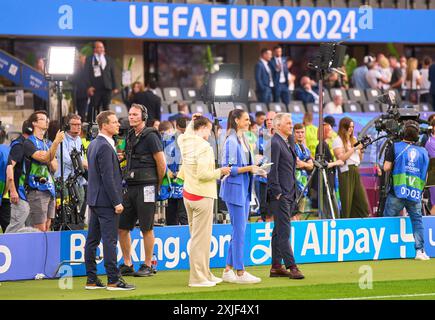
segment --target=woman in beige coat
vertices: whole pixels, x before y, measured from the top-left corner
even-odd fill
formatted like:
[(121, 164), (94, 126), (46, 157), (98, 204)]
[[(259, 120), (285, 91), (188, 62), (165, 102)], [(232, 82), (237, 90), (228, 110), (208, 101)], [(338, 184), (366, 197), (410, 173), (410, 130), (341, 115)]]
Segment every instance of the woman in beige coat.
[(212, 229), (214, 200), (217, 199), (217, 189), (216, 180), (222, 176), (230, 173), (230, 167), (215, 169), (215, 160), (213, 150), (207, 141), (211, 133), (212, 127), (211, 121), (199, 114), (195, 114), (188, 126), (185, 133), (177, 139), (181, 154), (182, 163), (178, 177), (184, 180), (183, 195), (184, 202), (188, 216), (189, 228), (191, 237), (190, 250), (190, 269), (189, 286), (194, 287), (212, 287), (223, 280), (214, 276), (210, 270), (210, 253)]

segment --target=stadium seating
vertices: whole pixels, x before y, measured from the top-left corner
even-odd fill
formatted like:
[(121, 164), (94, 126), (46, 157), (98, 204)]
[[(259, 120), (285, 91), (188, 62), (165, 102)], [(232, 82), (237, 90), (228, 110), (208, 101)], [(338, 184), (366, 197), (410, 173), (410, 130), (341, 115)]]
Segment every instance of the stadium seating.
[(201, 114), (209, 113), (209, 111), (208, 107), (204, 102), (200, 101), (196, 101), (190, 105), (190, 112), (193, 113), (203, 113)]
[(362, 110), (361, 105), (357, 102), (348, 102), (343, 104), (343, 112), (362, 112)]
[(180, 89), (176, 87), (168, 87), (170, 88), (165, 88), (163, 89), (164, 99), (167, 102), (182, 101), (183, 99), (183, 97)]
[(372, 102), (366, 102), (362, 104), (363, 111), (366, 112), (381, 112), (381, 108), (379, 104), (380, 103)]
[(279, 103), (272, 102), (271, 104), (270, 102), (268, 106), (270, 111), (274, 111), (278, 113), (281, 112), (288, 112), (286, 105), (283, 103), (277, 102)]
[(352, 88), (347, 90), (348, 96), (350, 101), (354, 101), (361, 102), (363, 103), (367, 101), (364, 91), (363, 91), (359, 89)]
[(319, 105), (314, 103), (308, 103), (306, 106), (307, 113), (308, 112), (316, 113), (319, 112)]
[(328, 103), (328, 102), (332, 101), (331, 96), (328, 90), (325, 89), (324, 92), (323, 97), (323, 101), (324, 103)]
[(247, 112), (251, 112), (248, 109), (247, 105), (245, 103), (235, 102), (234, 105), (236, 109), (242, 109), (246, 111)]
[(347, 96), (346, 91), (343, 89), (337, 88), (333, 88), (329, 90), (331, 91), (330, 92), (331, 98), (332, 99), (337, 95), (341, 95), (343, 99), (343, 102), (347, 102), (349, 100)]
[(305, 107), (302, 101), (301, 101), (293, 100), (295, 101), (291, 101), (288, 106), (288, 111), (291, 113), (304, 113), (306, 112)]
[(162, 102), (163, 101), (165, 100), (163, 96), (162, 91), (160, 88), (157, 88), (150, 90), (156, 95), (161, 98)]
[(253, 89), (249, 89), (248, 95), (248, 99), (250, 102), (253, 101), (257, 101), (257, 99), (255, 91)]
[(198, 90), (194, 88), (183, 88), (182, 90), (184, 101), (195, 101), (199, 99), (198, 94)]
[(169, 109), (169, 107), (168, 103), (164, 102), (162, 102), (161, 105), (161, 112), (162, 114), (171, 113)]
[(257, 102), (253, 102), (249, 104), (249, 110), (251, 113), (255, 113), (259, 111), (268, 112), (268, 109), (265, 103)]
[(366, 89), (366, 93), (367, 101), (370, 102), (376, 102), (376, 101), (381, 94), (380, 90), (376, 89)]

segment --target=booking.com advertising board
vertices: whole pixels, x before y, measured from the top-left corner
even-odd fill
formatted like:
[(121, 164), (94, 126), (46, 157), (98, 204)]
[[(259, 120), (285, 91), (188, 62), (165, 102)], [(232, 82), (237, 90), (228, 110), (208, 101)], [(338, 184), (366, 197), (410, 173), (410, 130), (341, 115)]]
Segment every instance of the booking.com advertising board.
[(166, 40), (219, 41), (295, 41), (310, 42), (343, 40), (363, 42), (434, 43), (433, 32), (435, 25), (432, 10), (374, 9), (367, 6), (356, 8), (315, 8), (293, 7), (272, 7), (256, 6), (143, 3), (73, 0), (2, 0), (0, 6), (0, 10), (4, 13), (0, 23), (0, 35), (22, 36), (125, 38)]
[[(346, 261), (411, 258), (415, 256), (413, 235), (409, 218), (378, 218), (298, 221), (292, 223), (291, 241), (297, 263), (337, 262)], [(37, 233), (0, 235), (0, 281), (11, 280), (34, 279), (36, 274), (43, 274), (48, 278), (56, 277), (55, 272), (61, 263), (71, 267), (71, 274), (75, 276), (85, 276), (84, 249), (86, 238), (86, 231), (69, 231), (67, 232)], [(158, 261), (157, 270), (172, 270), (189, 269), (190, 236), (188, 226), (155, 227), (156, 240), (154, 250)], [(270, 242), (274, 223), (250, 223), (247, 229), (245, 243), (245, 265), (266, 265), (271, 263)], [(226, 254), (231, 237), (231, 225), (214, 225), (211, 246), (210, 264), (212, 268), (225, 266)], [(423, 217), (425, 232), (425, 250), (429, 256), (435, 257), (435, 217)], [(136, 267), (144, 260), (143, 241), (140, 231), (136, 228), (132, 233), (132, 259)], [(97, 262), (98, 274), (104, 274), (104, 258)], [(122, 254), (118, 243), (118, 263), (122, 263)], [(104, 257), (101, 244), (96, 256)]]

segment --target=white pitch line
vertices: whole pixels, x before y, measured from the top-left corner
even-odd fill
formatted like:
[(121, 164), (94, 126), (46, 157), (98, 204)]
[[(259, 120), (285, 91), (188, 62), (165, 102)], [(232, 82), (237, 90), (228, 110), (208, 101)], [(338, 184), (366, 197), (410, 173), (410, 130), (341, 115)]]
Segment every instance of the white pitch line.
[(435, 296), (435, 293), (425, 293), (423, 294), (413, 294), (397, 295), (377, 296), (360, 297), (348, 298), (328, 299), (326, 300), (358, 300), (377, 299), (394, 298), (398, 298), (405, 297), (403, 298), (410, 297), (414, 297), (431, 296)]

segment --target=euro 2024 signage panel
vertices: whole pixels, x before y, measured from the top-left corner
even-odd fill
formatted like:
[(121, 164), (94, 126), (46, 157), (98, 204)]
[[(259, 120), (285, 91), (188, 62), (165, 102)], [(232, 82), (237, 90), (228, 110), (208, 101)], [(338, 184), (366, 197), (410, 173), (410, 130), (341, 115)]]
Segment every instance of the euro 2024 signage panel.
[(348, 9), (344, 8), (265, 7), (261, 6), (173, 4), (117, 2), (103, 2), (76, 0), (63, 1), (57, 0), (6, 0), (2, 2), (2, 11), (6, 14), (0, 23), (0, 35), (61, 37), (124, 38), (164, 40), (251, 41), (312, 42), (326, 41), (375, 42), (434, 43), (433, 31), (435, 27), (435, 10), (374, 9), (368, 6)]

